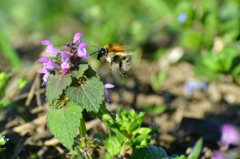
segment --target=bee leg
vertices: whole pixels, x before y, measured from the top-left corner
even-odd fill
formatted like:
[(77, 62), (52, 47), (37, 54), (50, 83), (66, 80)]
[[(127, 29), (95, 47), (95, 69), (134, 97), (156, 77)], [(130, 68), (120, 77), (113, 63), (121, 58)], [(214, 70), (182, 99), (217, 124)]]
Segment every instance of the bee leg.
[(113, 61), (114, 62), (116, 62), (119, 57), (120, 56), (116, 55), (111, 59), (111, 61), (109, 65), (110, 70), (112, 70)]
[(121, 76), (126, 77), (127, 77), (126, 72), (122, 70), (119, 69), (119, 72)]
[(127, 77), (126, 73), (122, 68), (122, 61), (120, 61), (119, 64), (119, 72), (123, 77)]
[(111, 67), (114, 61), (115, 63), (119, 57), (120, 56), (116, 55), (111, 59)]
[(102, 63), (100, 64), (104, 64), (100, 58), (97, 58), (97, 60), (98, 60)]

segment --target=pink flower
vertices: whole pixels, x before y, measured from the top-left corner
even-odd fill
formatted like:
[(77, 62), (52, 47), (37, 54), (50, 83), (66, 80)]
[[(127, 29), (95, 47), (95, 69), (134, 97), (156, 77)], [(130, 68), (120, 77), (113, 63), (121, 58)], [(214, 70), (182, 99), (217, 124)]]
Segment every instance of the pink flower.
[(115, 86), (111, 84), (105, 84), (104, 87), (105, 87), (104, 92), (104, 97), (106, 97), (106, 100), (109, 101), (110, 101), (109, 94), (107, 90), (107, 88), (114, 88)]
[(45, 49), (45, 51), (42, 56), (43, 56), (47, 53), (51, 54), (52, 55), (57, 55), (58, 51), (51, 43), (50, 41), (44, 40), (46, 41), (41, 41), (42, 44), (47, 45), (48, 45)]
[(61, 63), (62, 72), (65, 73), (66, 73), (68, 68), (69, 68), (69, 64), (68, 63), (70, 60), (70, 55), (69, 55), (65, 52), (64, 52), (59, 56), (62, 56), (61, 60), (62, 64)]
[(44, 68), (49, 69), (53, 69), (58, 68), (56, 69), (61, 69), (61, 67), (57, 64), (52, 61), (46, 57), (42, 57), (37, 61), (42, 62), (43, 62), (43, 64)]
[(240, 134), (239, 132), (233, 125), (229, 124), (223, 124), (222, 126), (221, 124), (220, 130), (222, 134), (221, 137), (220, 142), (221, 146), (228, 146), (229, 144), (236, 145), (240, 145)]
[(223, 154), (219, 151), (215, 151), (213, 154), (212, 159), (224, 159), (224, 158)]
[(73, 43), (74, 42), (75, 44), (78, 40), (79, 44), (77, 47), (79, 47), (77, 49), (77, 53), (78, 57), (90, 58), (89, 57), (91, 56), (87, 55), (87, 51), (85, 47), (88, 45), (84, 43), (81, 43), (81, 40), (79, 38), (83, 35), (80, 33), (76, 33), (74, 37)]
[(45, 86), (47, 81), (47, 79), (50, 73), (48, 72), (46, 68), (44, 68), (37, 71), (39, 73), (44, 73), (44, 75), (42, 79), (43, 79), (42, 87), (43, 86)]
[(79, 41), (79, 43), (82, 41), (79, 40), (82, 35), (81, 33), (76, 33), (74, 37), (73, 43), (76, 43), (74, 42)]
[(88, 45), (84, 43), (80, 43), (79, 47), (78, 48), (77, 53), (78, 57), (90, 58), (89, 57), (91, 56), (88, 55), (85, 47)]

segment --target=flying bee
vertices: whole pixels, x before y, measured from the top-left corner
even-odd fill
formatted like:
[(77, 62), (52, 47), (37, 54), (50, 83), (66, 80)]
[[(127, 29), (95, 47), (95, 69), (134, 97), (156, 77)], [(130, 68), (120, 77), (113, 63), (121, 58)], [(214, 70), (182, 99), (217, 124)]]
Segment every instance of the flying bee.
[(97, 58), (101, 63), (103, 63), (101, 59), (102, 56), (104, 59), (104, 64), (108, 65), (109, 68), (112, 69), (112, 65), (115, 63), (119, 70), (119, 72), (122, 76), (126, 76), (126, 73), (130, 70), (131, 66), (131, 58), (130, 54), (119, 45), (117, 44), (108, 44), (103, 47), (99, 48), (98, 51), (95, 52), (91, 54), (98, 53)]

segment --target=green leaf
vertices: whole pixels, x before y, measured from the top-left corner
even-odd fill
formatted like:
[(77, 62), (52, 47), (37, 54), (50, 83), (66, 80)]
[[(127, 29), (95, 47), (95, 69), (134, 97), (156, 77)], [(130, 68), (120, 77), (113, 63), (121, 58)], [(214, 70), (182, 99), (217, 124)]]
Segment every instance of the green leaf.
[(100, 108), (98, 112), (97, 113), (90, 111), (88, 112), (94, 116), (98, 117), (99, 119), (103, 121), (103, 115), (107, 115), (111, 116), (112, 119), (115, 119), (115, 116), (111, 114), (111, 112), (106, 109), (106, 106), (104, 100), (100, 106)]
[(105, 141), (103, 141), (103, 144), (106, 149), (107, 149), (107, 153), (106, 156), (112, 156), (108, 158), (110, 158), (116, 155), (121, 154), (122, 150), (123, 152), (124, 146), (121, 145), (124, 143), (124, 142), (122, 138), (117, 136), (116, 135), (112, 133), (112, 134), (105, 137)]
[(151, 85), (154, 91), (157, 91), (155, 92), (159, 91), (160, 88), (162, 84), (166, 78), (166, 73), (164, 72), (160, 72), (156, 75), (152, 75), (151, 78)]
[(51, 101), (58, 98), (62, 93), (62, 92), (65, 88), (71, 84), (72, 80), (70, 76), (71, 75), (65, 74), (67, 75), (49, 75), (47, 83), (47, 91), (46, 93), (49, 101)]
[(96, 72), (92, 69), (90, 65), (89, 66), (89, 67), (84, 73), (85, 76), (89, 78), (96, 77), (98, 77)]
[(158, 106), (154, 104), (150, 106), (146, 106), (142, 107), (143, 109), (144, 110), (148, 113), (152, 115), (159, 115), (163, 113), (167, 110), (167, 106), (165, 104)]
[(189, 156), (188, 159), (197, 159), (199, 157), (202, 147), (203, 140), (201, 137), (194, 146), (193, 150)]
[(138, 131), (132, 132), (135, 134), (134, 137), (130, 138), (128, 142), (127, 141), (127, 145), (129, 145), (133, 147), (135, 150), (135, 148), (139, 148), (145, 146), (147, 146), (147, 143), (149, 143), (149, 141), (151, 138), (151, 133), (150, 135), (151, 129), (149, 128), (144, 127), (137, 130)]
[(74, 144), (74, 137), (76, 136), (77, 128), (80, 124), (80, 120), (82, 117), (82, 113), (83, 109), (79, 106), (72, 102), (70, 102), (67, 107), (65, 107), (61, 109), (57, 109), (51, 108), (47, 114), (47, 125), (51, 132), (55, 137), (57, 139), (66, 147), (70, 149), (72, 149), (72, 145)]
[(168, 159), (188, 159), (183, 155), (179, 156), (175, 155), (171, 155), (173, 156), (169, 156)]
[(98, 78), (94, 77), (90, 79), (86, 82), (87, 83), (81, 85), (78, 87), (71, 87), (67, 88), (66, 92), (66, 96), (70, 98), (72, 101), (78, 105), (79, 105), (84, 109), (86, 108), (87, 111), (91, 111), (98, 112), (103, 99), (104, 91), (104, 86), (103, 84)]
[(78, 78), (82, 77), (84, 73), (88, 68), (88, 64), (80, 64), (82, 65), (78, 65), (80, 66), (78, 67), (74, 70), (71, 71), (72, 76), (76, 78)]
[(128, 112), (120, 107), (118, 110), (118, 114), (117, 119), (118, 122), (121, 126), (120, 130), (126, 130), (128, 134), (129, 135), (133, 134), (133, 132), (137, 130), (141, 125), (142, 121), (144, 117), (144, 113), (142, 112), (141, 111), (138, 115), (134, 110), (135, 109), (132, 109)]
[(78, 159), (83, 159), (82, 155), (81, 154), (77, 147), (74, 147), (74, 148), (77, 153)]
[(145, 147), (138, 149), (133, 153), (132, 158), (133, 159), (160, 159), (169, 157), (167, 155), (167, 154), (163, 148), (154, 146), (149, 144), (147, 145), (150, 147)]

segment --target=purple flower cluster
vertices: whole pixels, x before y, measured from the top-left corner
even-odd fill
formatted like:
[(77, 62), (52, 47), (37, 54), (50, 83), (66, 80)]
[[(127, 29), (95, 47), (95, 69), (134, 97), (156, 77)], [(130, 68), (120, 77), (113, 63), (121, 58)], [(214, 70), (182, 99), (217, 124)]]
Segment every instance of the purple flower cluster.
[(223, 153), (219, 151), (215, 151), (213, 154), (212, 159), (224, 159), (224, 157)]
[(54, 62), (48, 58), (46, 57), (41, 57), (38, 61), (43, 63), (43, 69), (38, 70), (37, 72), (40, 73), (44, 73), (43, 80), (42, 86), (45, 86), (49, 75), (51, 73), (47, 70), (52, 70), (54, 69), (61, 70), (62, 73), (65, 74), (67, 73), (69, 68), (72, 65), (70, 64), (74, 64), (80, 60), (75, 59), (78, 58), (89, 58), (89, 55), (87, 55), (87, 51), (85, 47), (88, 45), (84, 43), (80, 40), (81, 35), (82, 37), (81, 33), (76, 33), (74, 37), (74, 41), (67, 44), (63, 44), (62, 47), (64, 46), (65, 48), (59, 51), (55, 48), (51, 42), (46, 40), (40, 42), (44, 45), (47, 45), (43, 54), (43, 56), (47, 53), (53, 55), (58, 56), (59, 53), (61, 57), (61, 61), (57, 62), (59, 61)]
[(237, 128), (236, 129), (233, 125), (229, 124), (223, 124), (223, 126), (222, 124), (220, 128), (221, 134), (220, 145), (223, 146), (227, 146), (231, 144), (232, 145), (240, 145), (240, 133)]
[[(234, 146), (240, 145), (240, 133), (238, 129), (232, 125), (230, 124), (222, 124), (220, 127), (221, 136), (220, 141), (220, 143), (219, 141), (221, 147), (226, 147), (230, 145), (236, 145)], [(224, 156), (224, 152), (220, 150), (213, 152), (213, 156), (212, 159), (222, 159), (226, 158)]]

